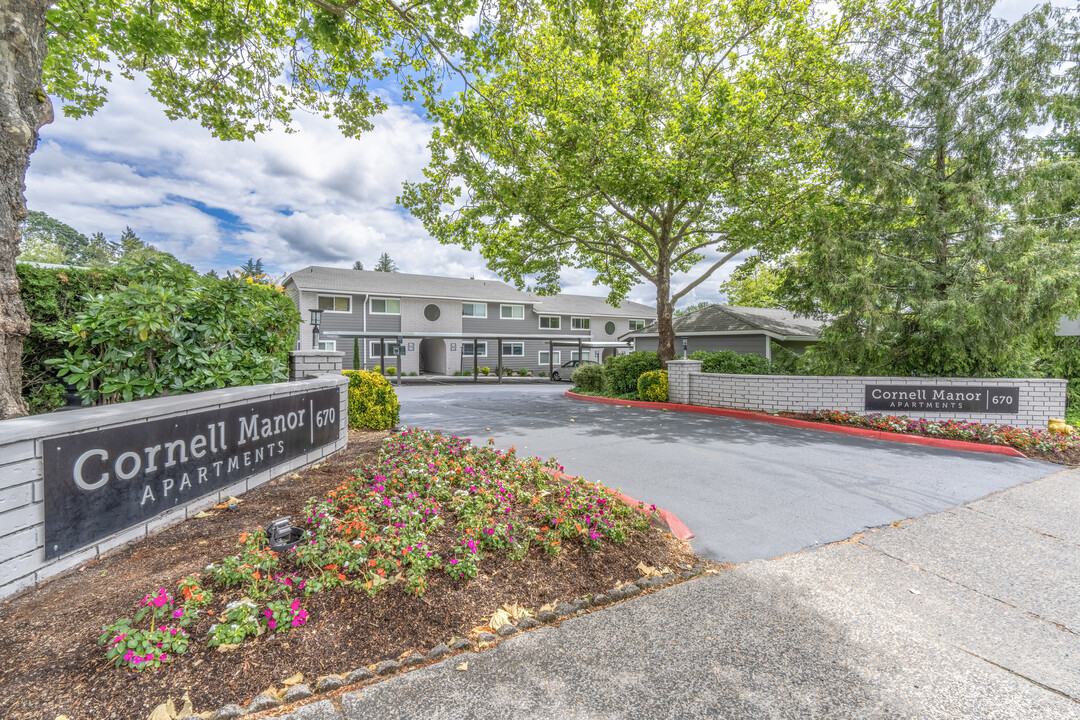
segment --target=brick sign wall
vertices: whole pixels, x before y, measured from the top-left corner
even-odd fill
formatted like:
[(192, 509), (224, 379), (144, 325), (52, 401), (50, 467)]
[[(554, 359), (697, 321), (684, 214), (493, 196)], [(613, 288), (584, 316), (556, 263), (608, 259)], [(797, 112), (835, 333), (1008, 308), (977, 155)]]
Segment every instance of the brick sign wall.
[(701, 361), (677, 360), (668, 363), (670, 402), (769, 412), (806, 412), (822, 409), (867, 413), (875, 412), (933, 419), (957, 419), (1044, 429), (1050, 417), (1064, 417), (1066, 381), (1057, 379), (852, 377), (739, 375), (700, 372)]
[(106, 551), (161, 530), (223, 500), (314, 463), (342, 449), (347, 441), (347, 383), (338, 366), (337, 374), (293, 382), (236, 388), (0, 421), (0, 599), (58, 573), (83, 564)]

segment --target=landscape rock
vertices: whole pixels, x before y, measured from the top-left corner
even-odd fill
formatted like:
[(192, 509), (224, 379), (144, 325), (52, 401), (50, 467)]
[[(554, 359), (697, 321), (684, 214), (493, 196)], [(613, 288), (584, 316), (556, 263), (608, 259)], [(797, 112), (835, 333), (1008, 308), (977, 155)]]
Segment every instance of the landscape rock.
[(471, 650), (474, 646), (473, 642), (466, 638), (459, 638), (450, 645), (451, 651)]
[(403, 665), (407, 667), (412, 667), (423, 664), (427, 661), (424, 655), (413, 653), (406, 657), (402, 662)]
[(379, 663), (376, 667), (375, 674), (382, 676), (392, 674), (400, 670), (401, 666), (399, 663), (393, 660), (387, 660)]
[(577, 604), (564, 602), (565, 603), (559, 603), (554, 609), (555, 614), (559, 616), (567, 616), (572, 615), (577, 612), (578, 608)]
[(507, 623), (501, 626), (500, 626), (496, 633), (499, 637), (508, 637), (520, 631), (518, 627), (511, 623)]
[(256, 713), (276, 707), (281, 704), (281, 700), (276, 696), (268, 693), (264, 693), (255, 697), (247, 707), (245, 711), (249, 714)]
[(520, 630), (528, 630), (543, 625), (540, 621), (533, 617), (523, 617), (518, 621), (517, 625)]
[(286, 692), (284, 700), (287, 703), (291, 703), (306, 699), (314, 695), (307, 684), (298, 684), (289, 688)]
[(641, 577), (634, 581), (634, 585), (635, 585), (640, 589), (644, 589), (649, 586), (650, 578), (646, 577)]
[(245, 712), (241, 707), (235, 704), (229, 704), (216, 711), (212, 716), (211, 720), (235, 720), (243, 716)]
[(592, 602), (594, 606), (601, 606), (611, 601), (606, 594), (597, 594), (592, 597)]
[(630, 584), (622, 587), (622, 596), (625, 598), (633, 597), (641, 593), (641, 589), (635, 585)]
[(490, 632), (482, 631), (476, 635), (475, 639), (477, 643), (487, 643), (496, 641), (496, 636)]
[(554, 622), (559, 618), (556, 613), (550, 610), (542, 610), (538, 612), (536, 617), (538, 621), (547, 624)]
[(451, 653), (451, 649), (445, 644), (438, 644), (427, 653), (427, 658), (430, 660), (434, 660), (439, 659), (448, 655)]
[(369, 680), (374, 677), (374, 673), (365, 668), (358, 668), (350, 673), (346, 678), (347, 683), (352, 684)]
[(582, 597), (576, 600), (572, 603), (577, 609), (579, 611), (587, 610), (592, 606), (592, 602), (587, 598)]
[(328, 676), (321, 679), (318, 683), (316, 690), (319, 693), (337, 690), (345, 685), (345, 680), (338, 676)]
[(613, 602), (624, 599), (624, 595), (623, 590), (621, 586), (614, 588), (606, 593), (609, 602)]

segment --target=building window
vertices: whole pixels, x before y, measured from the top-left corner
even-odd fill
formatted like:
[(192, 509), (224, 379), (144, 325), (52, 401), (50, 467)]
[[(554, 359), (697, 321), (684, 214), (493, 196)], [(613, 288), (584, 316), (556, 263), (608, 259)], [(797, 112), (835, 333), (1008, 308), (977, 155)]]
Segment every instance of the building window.
[[(464, 342), (462, 345), (462, 355), (466, 357), (473, 357), (473, 342)], [(487, 357), (487, 342), (480, 342), (476, 344), (477, 351), (475, 357)]]
[(612, 335), (616, 332), (616, 327), (615, 322), (609, 321), (605, 325), (605, 333), (608, 335)]
[(388, 298), (372, 298), (370, 305), (372, 314), (389, 314), (400, 315), (400, 300)]
[(590, 330), (590, 318), (586, 317), (571, 317), (571, 330)]
[(502, 319), (524, 319), (524, 305), (500, 305), (500, 315)]
[(631, 331), (640, 330), (644, 328), (646, 321), (638, 319), (630, 319), (629, 322), (629, 328)]
[(553, 351), (551, 360), (549, 363), (549, 351), (539, 351), (538, 364), (544, 366), (551, 364), (557, 366), (561, 365), (561, 351)]
[(570, 360), (580, 360), (583, 358), (588, 358), (589, 351), (574, 351), (570, 351)]
[(463, 303), (462, 308), (462, 315), (465, 317), (487, 318), (487, 303)]
[(328, 351), (336, 351), (336, 341), (330, 340), (319, 340), (319, 350)]
[[(372, 341), (370, 344), (370, 354), (372, 358), (378, 358), (383, 355), (381, 349), (382, 345), (380, 341)], [(393, 357), (394, 349), (400, 347), (396, 342), (387, 342), (386, 346), (385, 357)]]
[(540, 329), (560, 329), (561, 325), (561, 318), (558, 316), (540, 316), (539, 321), (539, 325)]
[(318, 309), (327, 312), (336, 312), (347, 313), (351, 312), (351, 296), (328, 296), (320, 295), (318, 298)]
[(519, 357), (524, 355), (524, 344), (521, 342), (511, 342), (509, 343), (503, 343), (502, 350), (502, 355), (505, 357)]

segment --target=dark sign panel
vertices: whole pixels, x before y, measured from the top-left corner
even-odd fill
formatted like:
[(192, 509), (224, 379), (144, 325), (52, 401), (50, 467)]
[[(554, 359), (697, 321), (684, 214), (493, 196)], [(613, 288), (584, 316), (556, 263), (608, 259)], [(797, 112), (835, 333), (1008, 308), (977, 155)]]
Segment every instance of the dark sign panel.
[(912, 411), (1018, 413), (1019, 387), (965, 387), (866, 385), (865, 390), (865, 409), (879, 411)]
[(71, 551), (159, 514), (335, 441), (340, 433), (339, 390), (329, 389), (215, 410), (43, 439), (46, 559)]

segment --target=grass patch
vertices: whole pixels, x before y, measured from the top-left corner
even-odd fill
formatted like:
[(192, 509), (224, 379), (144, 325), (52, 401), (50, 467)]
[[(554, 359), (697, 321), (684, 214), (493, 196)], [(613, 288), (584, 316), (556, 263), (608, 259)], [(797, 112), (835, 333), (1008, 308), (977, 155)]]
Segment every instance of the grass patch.
[(576, 394), (596, 397), (600, 397), (624, 400), (629, 400), (638, 401), (638, 396), (637, 392), (618, 394), (614, 394), (601, 391), (586, 390), (578, 387), (572, 387), (570, 391)]

